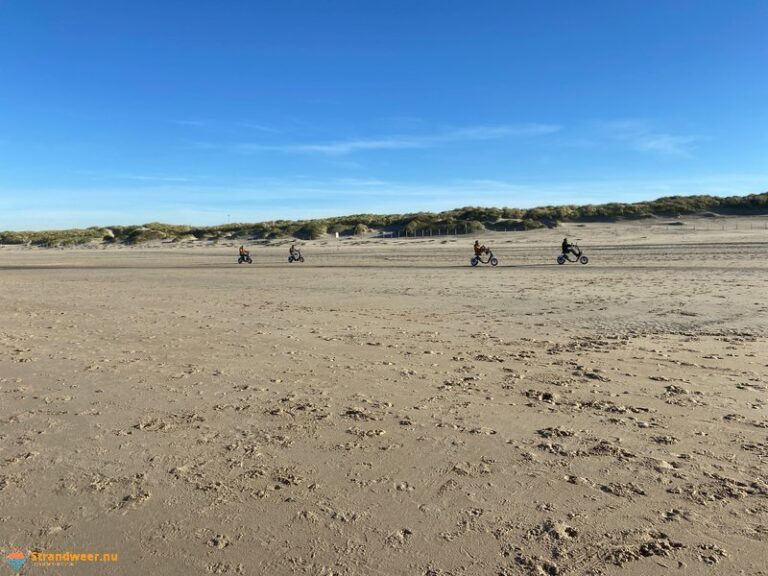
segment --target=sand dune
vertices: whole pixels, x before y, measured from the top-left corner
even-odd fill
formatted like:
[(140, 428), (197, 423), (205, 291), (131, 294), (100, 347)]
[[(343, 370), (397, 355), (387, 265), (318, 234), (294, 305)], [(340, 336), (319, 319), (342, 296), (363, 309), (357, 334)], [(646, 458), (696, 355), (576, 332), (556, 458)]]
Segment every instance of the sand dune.
[[(468, 266), (472, 238), (325, 241), (305, 244), (306, 263), (288, 265), (286, 245), (253, 249), (254, 265), (237, 265), (230, 246), (190, 246), (76, 250), (0, 249), (0, 545), (4, 551), (117, 552), (119, 562), (39, 569), (41, 573), (115, 574), (502, 575), (533, 574), (768, 574), (768, 409), (768, 236), (761, 219), (731, 219), (743, 226), (692, 230), (643, 223), (600, 225), (487, 236), (501, 262), (498, 268)], [(556, 248), (563, 235), (580, 239), (591, 264), (556, 266)]]

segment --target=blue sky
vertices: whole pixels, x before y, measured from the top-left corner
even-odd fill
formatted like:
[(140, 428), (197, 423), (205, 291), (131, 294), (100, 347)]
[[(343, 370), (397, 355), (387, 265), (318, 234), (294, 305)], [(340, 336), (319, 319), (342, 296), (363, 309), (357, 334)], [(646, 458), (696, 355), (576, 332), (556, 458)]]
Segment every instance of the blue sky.
[(518, 0), (304, 0), (257, 1), (235, 0), (0, 0), (0, 229), (32, 229), (161, 221), (197, 224), (303, 218), (366, 212), (404, 212), (481, 205), (525, 207), (548, 204), (643, 200), (671, 194), (744, 194), (768, 191), (768, 2), (744, 0)]

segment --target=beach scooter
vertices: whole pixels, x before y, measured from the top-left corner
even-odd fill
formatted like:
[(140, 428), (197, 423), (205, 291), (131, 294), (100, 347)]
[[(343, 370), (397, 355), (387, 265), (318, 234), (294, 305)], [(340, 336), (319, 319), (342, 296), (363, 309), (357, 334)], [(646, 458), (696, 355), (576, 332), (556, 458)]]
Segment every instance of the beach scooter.
[(243, 254), (241, 254), (238, 259), (238, 264), (241, 264), (245, 262), (249, 264), (252, 264), (252, 260), (251, 256), (247, 253)]
[(498, 260), (490, 250), (488, 253), (488, 258), (484, 261), (481, 256), (476, 255), (471, 258), (470, 262), (471, 266), (475, 267), (480, 263), (485, 264), (489, 264), (494, 267), (498, 265)]
[(571, 253), (564, 253), (560, 254), (557, 258), (557, 262), (560, 266), (567, 262), (579, 262), (585, 266), (589, 260), (587, 256), (583, 254), (581, 250), (577, 244), (572, 244), (570, 249), (576, 252), (572, 254), (575, 258), (573, 259), (570, 257)]
[(303, 263), (304, 262), (304, 258), (299, 250), (297, 250), (293, 253), (290, 253), (288, 259), (288, 263), (292, 263), (295, 261)]

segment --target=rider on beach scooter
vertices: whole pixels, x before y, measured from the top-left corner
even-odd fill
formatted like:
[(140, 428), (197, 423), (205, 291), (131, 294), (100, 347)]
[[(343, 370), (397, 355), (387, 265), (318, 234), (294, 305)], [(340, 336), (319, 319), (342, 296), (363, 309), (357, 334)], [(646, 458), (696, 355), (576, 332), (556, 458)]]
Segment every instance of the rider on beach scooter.
[(484, 254), (490, 254), (490, 249), (485, 246), (480, 244), (478, 240), (476, 240), (473, 247), (474, 248), (475, 256), (480, 257)]
[(581, 255), (575, 250), (573, 245), (569, 243), (567, 238), (564, 238), (561, 246), (563, 255), (566, 255), (570, 253), (577, 257)]
[[(491, 249), (481, 244), (476, 240), (473, 247), (474, 251), (474, 256), (470, 259), (470, 263), (473, 268), (480, 263), (485, 264), (489, 264), (494, 267), (498, 265), (498, 259), (494, 257), (493, 253)], [(487, 256), (485, 260), (483, 254)]]
[(249, 252), (242, 244), (239, 248), (239, 256), (243, 258), (249, 256)]

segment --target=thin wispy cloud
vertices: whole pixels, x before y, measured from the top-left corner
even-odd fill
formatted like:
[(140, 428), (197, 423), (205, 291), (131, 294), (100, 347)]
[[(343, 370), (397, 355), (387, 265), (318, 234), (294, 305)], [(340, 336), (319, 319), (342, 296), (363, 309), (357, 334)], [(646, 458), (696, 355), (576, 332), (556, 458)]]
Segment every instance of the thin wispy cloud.
[(674, 134), (657, 130), (650, 122), (643, 120), (622, 120), (602, 123), (601, 130), (610, 140), (617, 141), (636, 151), (653, 153), (674, 156), (691, 156), (696, 144), (705, 139), (697, 135)]
[(509, 137), (541, 136), (555, 133), (561, 130), (560, 125), (548, 124), (524, 124), (522, 125), (510, 125), (480, 126), (468, 127), (455, 130), (446, 137), (457, 140), (484, 140)]
[(325, 142), (278, 144), (250, 143), (236, 144), (231, 147), (241, 153), (274, 152), (342, 156), (364, 151), (422, 149), (463, 142), (482, 141), (516, 137), (534, 137), (552, 134), (559, 131), (562, 127), (552, 124), (525, 124), (521, 125), (500, 125), (464, 127), (438, 133), (414, 135), (392, 135), (377, 137), (338, 140)]
[(121, 173), (115, 173), (87, 170), (69, 170), (69, 173), (79, 176), (83, 176), (91, 180), (118, 181), (123, 180), (130, 181), (166, 183), (190, 183), (194, 181), (194, 178), (183, 176), (160, 175), (154, 174)]
[(658, 133), (651, 133), (646, 135), (638, 136), (634, 141), (635, 148), (641, 151), (646, 151), (672, 155), (689, 155), (695, 144), (701, 140), (701, 137), (691, 136), (678, 136), (670, 134)]
[(194, 179), (183, 177), (150, 175), (132, 174), (117, 174), (112, 176), (112, 178), (117, 179), (151, 182), (190, 182)]
[(282, 132), (277, 128), (266, 124), (245, 120), (223, 121), (212, 119), (178, 119), (170, 121), (174, 124), (190, 128), (204, 128), (214, 130), (219, 130), (230, 131), (244, 129), (248, 131), (254, 131), (275, 134)]
[(258, 144), (243, 144), (235, 146), (237, 150), (243, 152), (254, 152), (265, 151), (295, 153), (317, 153), (327, 155), (345, 155), (357, 152), (375, 150), (397, 150), (423, 148), (427, 147), (431, 144), (424, 139), (403, 137), (388, 137), (387, 138), (361, 139), (311, 144), (294, 144), (280, 145)]
[(236, 126), (246, 128), (246, 129), (269, 133), (280, 133), (281, 131), (274, 127), (262, 124), (255, 123), (249, 122), (236, 122), (235, 124)]
[(183, 119), (181, 120), (173, 120), (172, 122), (179, 125), (183, 126), (199, 128), (208, 125), (209, 121), (200, 119)]

